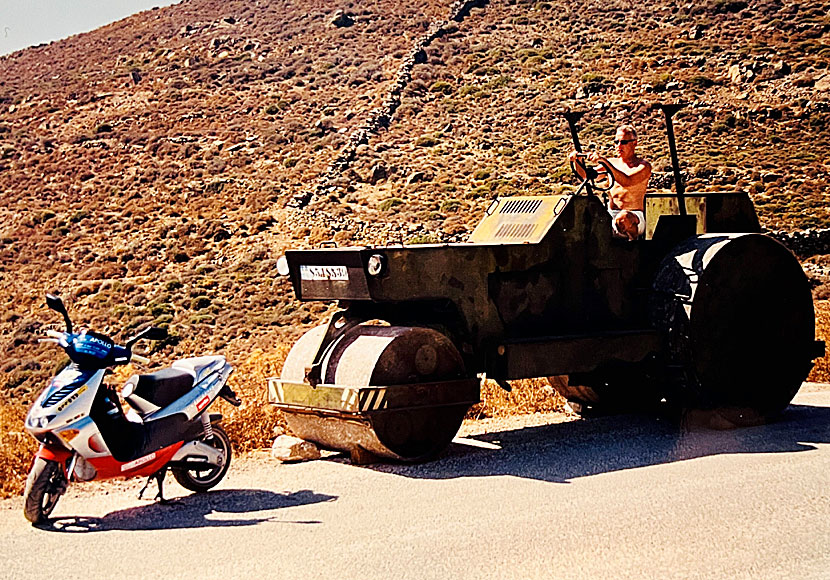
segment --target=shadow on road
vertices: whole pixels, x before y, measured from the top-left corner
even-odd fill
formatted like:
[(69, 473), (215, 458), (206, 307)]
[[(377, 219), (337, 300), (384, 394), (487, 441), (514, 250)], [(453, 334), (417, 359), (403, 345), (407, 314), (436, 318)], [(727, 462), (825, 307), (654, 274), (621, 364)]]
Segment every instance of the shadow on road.
[(324, 502), (336, 501), (337, 497), (306, 490), (282, 494), (264, 490), (220, 490), (203, 494), (193, 494), (166, 504), (155, 503), (112, 512), (102, 517), (66, 517), (52, 519), (40, 528), (50, 531), (69, 533), (81, 533), (117, 530), (152, 530), (186, 528), (250, 526), (266, 522), (301, 524), (319, 524), (319, 521), (296, 521), (277, 519), (271, 513), (245, 519), (229, 518), (225, 514), (241, 514), (259, 512)]
[(681, 461), (707, 456), (727, 454), (800, 452), (816, 449), (815, 444), (830, 443), (830, 407), (791, 405), (777, 422), (761, 426), (723, 431), (683, 429), (673, 422), (649, 416), (629, 415), (597, 418), (479, 435), (471, 438), (500, 447), (496, 449), (483, 449), (455, 443), (435, 462), (413, 465), (372, 464), (366, 467), (407, 477), (422, 479), (443, 479), (474, 476), (510, 475), (564, 484), (576, 478), (604, 473)]

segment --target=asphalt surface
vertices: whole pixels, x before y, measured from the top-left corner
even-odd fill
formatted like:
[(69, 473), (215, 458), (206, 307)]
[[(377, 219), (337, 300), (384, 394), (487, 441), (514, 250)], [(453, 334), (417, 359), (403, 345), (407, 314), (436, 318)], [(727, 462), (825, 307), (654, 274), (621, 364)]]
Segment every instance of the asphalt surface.
[(191, 496), (167, 477), (167, 494), (180, 502), (167, 506), (135, 498), (142, 481), (88, 484), (72, 487), (58, 503), (51, 525), (38, 530), (23, 520), (21, 499), (0, 501), (0, 578), (253, 578), (400, 579), (629, 578), (830, 579), (830, 385), (806, 385), (780, 421), (766, 426), (728, 431), (691, 430), (652, 418), (621, 416), (562, 422), (562, 416), (534, 417), (537, 426), (527, 426), (529, 419), (468, 427), (475, 434), (454, 444), (440, 460), (424, 465), (353, 466), (340, 457), (283, 466), (263, 452), (235, 461), (226, 480), (212, 493)]

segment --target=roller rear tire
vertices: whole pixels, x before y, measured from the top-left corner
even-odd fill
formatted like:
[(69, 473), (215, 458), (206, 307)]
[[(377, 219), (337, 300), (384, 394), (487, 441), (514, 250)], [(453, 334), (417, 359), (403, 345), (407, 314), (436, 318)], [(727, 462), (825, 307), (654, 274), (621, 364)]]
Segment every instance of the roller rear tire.
[(811, 369), (814, 347), (815, 318), (809, 282), (798, 261), (784, 246), (771, 238), (757, 234), (707, 234), (688, 239), (671, 251), (660, 267), (654, 281), (651, 303), (651, 322), (666, 336), (669, 362), (676, 379), (669, 394), (684, 410), (717, 414), (719, 422), (739, 426), (756, 425), (775, 418), (787, 407)]

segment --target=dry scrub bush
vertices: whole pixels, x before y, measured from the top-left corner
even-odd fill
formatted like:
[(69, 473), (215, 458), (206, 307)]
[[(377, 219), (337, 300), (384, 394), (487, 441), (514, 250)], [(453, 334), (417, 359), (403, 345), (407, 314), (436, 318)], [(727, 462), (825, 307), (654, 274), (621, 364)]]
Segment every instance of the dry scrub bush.
[(0, 498), (21, 493), (31, 464), (32, 458), (37, 448), (37, 443), (23, 428), (26, 410), (21, 407), (0, 403)]
[[(816, 334), (817, 338), (830, 344), (830, 301), (824, 300), (815, 300), (816, 322)], [(826, 354), (821, 359), (817, 359), (813, 368), (807, 379), (809, 381), (822, 382), (826, 382), (830, 381), (830, 354)]]
[(244, 360), (240, 357), (229, 357), (231, 361), (235, 361), (235, 371), (228, 383), (242, 402), (241, 407), (235, 408), (223, 403), (219, 408), (223, 413), (227, 412), (223, 425), (231, 440), (235, 452), (242, 452), (258, 448), (270, 447), (277, 432), (281, 433), (286, 431), (284, 419), (276, 409), (266, 401), (266, 386), (268, 377), (278, 376), (290, 348), (290, 344), (279, 344), (267, 352), (256, 348)]
[(540, 412), (546, 412), (563, 411), (566, 401), (562, 396), (558, 394), (547, 379), (543, 378), (510, 381), (511, 391), (507, 392), (491, 380), (485, 380), (481, 387), (481, 402), (471, 407), (467, 414), (467, 418), (477, 419), (489, 417), (506, 416), (518, 414), (530, 414)]

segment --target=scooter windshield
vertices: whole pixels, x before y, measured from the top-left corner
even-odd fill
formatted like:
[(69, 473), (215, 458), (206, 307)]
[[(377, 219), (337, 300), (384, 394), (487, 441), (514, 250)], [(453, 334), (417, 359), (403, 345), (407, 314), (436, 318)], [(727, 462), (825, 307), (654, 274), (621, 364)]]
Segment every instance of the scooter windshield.
[(74, 364), (70, 364), (51, 380), (44, 393), (41, 407), (47, 408), (59, 402), (78, 388), (90, 380), (97, 371), (94, 369), (82, 369)]
[(90, 367), (95, 368), (104, 368), (113, 362), (111, 354), (113, 349), (114, 343), (106, 336), (95, 332), (90, 331), (75, 335), (65, 350), (72, 361), (84, 368)]

